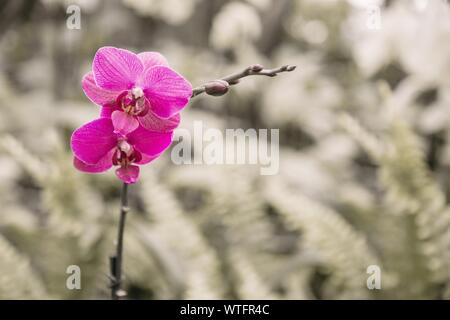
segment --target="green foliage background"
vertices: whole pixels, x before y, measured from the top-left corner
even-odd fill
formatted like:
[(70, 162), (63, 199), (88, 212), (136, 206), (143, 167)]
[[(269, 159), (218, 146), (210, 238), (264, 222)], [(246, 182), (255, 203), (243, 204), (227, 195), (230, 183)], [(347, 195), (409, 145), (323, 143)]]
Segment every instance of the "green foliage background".
[[(130, 212), (125, 239), (125, 276), (129, 297), (139, 299), (402, 299), (446, 299), (450, 297), (450, 210), (448, 205), (450, 160), (450, 9), (446, 1), (268, 0), (227, 1), (223, 0), (158, 0), (69, 1), (81, 7), (81, 30), (66, 29), (66, 2), (59, 0), (10, 1), (0, 3), (0, 299), (108, 299), (108, 257), (112, 252), (118, 217), (120, 184), (112, 173), (88, 176), (74, 170), (68, 141), (72, 130), (98, 114), (98, 108), (85, 99), (80, 86), (81, 76), (89, 70), (92, 57), (99, 46), (114, 45), (137, 51), (159, 51), (167, 56), (172, 66), (196, 85), (259, 62), (269, 67), (289, 63), (299, 66), (295, 72), (274, 78), (247, 78), (223, 98), (197, 97), (183, 113), (181, 127), (191, 130), (195, 119), (215, 128), (280, 128), (280, 173), (274, 176), (261, 176), (256, 166), (173, 165), (169, 152), (142, 170), (141, 182), (131, 187)], [(66, 289), (66, 267), (77, 264), (82, 270), (82, 290)], [(382, 290), (368, 290), (366, 268), (378, 264), (382, 273)], [(374, 8), (367, 3), (381, 7), (380, 29), (369, 28)]]

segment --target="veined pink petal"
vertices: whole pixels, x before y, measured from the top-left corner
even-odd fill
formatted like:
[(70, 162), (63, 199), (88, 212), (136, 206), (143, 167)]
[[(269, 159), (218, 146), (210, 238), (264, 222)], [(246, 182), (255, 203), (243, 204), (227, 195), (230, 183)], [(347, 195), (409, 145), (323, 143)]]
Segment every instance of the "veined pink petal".
[(155, 159), (158, 158), (159, 154), (158, 155), (150, 156), (143, 154), (141, 154), (141, 158), (140, 160), (135, 162), (136, 164), (143, 165), (149, 163)]
[(154, 156), (161, 153), (171, 144), (172, 140), (173, 133), (169, 132), (165, 133), (147, 130), (140, 126), (136, 130), (127, 135), (127, 141), (135, 147), (139, 151), (143, 154), (150, 156)]
[(166, 58), (161, 54), (157, 52), (144, 52), (137, 54), (143, 65), (145, 70), (156, 65), (169, 66), (169, 64)]
[(112, 157), (114, 152), (114, 148), (102, 158), (101, 158), (99, 162), (95, 164), (87, 164), (78, 159), (79, 158), (74, 157), (73, 162), (75, 167), (79, 170), (83, 172), (92, 173), (100, 173), (106, 171), (112, 167)]
[(117, 137), (114, 133), (111, 119), (105, 118), (100, 118), (84, 125), (74, 131), (71, 138), (71, 147), (75, 156), (84, 163), (93, 165), (96, 164), (117, 145)]
[(101, 107), (100, 116), (102, 118), (111, 118), (112, 113), (117, 110), (119, 110), (120, 109), (112, 105), (105, 105)]
[(94, 103), (98, 105), (103, 105), (108, 104), (114, 102), (117, 97), (120, 93), (120, 91), (109, 90), (101, 88), (97, 85), (94, 79), (92, 72), (89, 72), (83, 77), (82, 82), (82, 87), (84, 92), (89, 99)]
[(139, 123), (135, 116), (129, 115), (128, 113), (121, 111), (114, 111), (111, 116), (112, 124), (113, 122), (114, 132), (122, 135), (126, 135), (131, 132), (135, 130), (139, 125)]
[(128, 166), (117, 168), (116, 173), (117, 177), (127, 184), (132, 184), (136, 182), (137, 182), (139, 175), (140, 170), (138, 166), (132, 165), (128, 165)]
[(131, 88), (135, 83), (137, 78), (140, 76), (144, 69), (142, 63), (137, 55), (127, 50), (111, 47), (102, 47), (96, 52), (93, 62), (93, 74), (97, 85), (103, 89), (114, 90), (126, 90)]
[(138, 118), (139, 122), (145, 129), (153, 131), (163, 132), (167, 132), (172, 131), (177, 128), (180, 122), (180, 116), (178, 113), (167, 119), (163, 119), (154, 114), (152, 110), (150, 110), (143, 116)]
[(144, 89), (144, 93), (150, 104), (152, 111), (161, 118), (169, 118), (186, 106), (192, 94), (192, 85), (180, 75), (168, 67), (162, 66), (155, 66), (145, 71), (145, 72), (142, 78), (142, 83), (141, 85)]

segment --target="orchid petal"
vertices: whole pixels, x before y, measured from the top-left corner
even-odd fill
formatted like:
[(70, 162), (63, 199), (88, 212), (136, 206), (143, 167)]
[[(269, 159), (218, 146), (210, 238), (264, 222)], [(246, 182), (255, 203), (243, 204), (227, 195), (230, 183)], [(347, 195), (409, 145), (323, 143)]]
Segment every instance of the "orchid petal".
[(179, 112), (183, 108), (186, 106), (192, 94), (192, 85), (180, 75), (168, 67), (162, 66), (155, 66), (145, 71), (145, 72), (142, 78), (142, 83), (141, 85), (144, 89), (144, 93), (150, 104), (150, 107), (153, 112), (161, 118), (167, 119)]
[(102, 158), (101, 157), (100, 161), (95, 164), (87, 164), (83, 162), (79, 159), (75, 157), (74, 157), (73, 161), (74, 167), (83, 172), (92, 173), (100, 173), (106, 171), (112, 167), (112, 157), (114, 152), (114, 148)]
[(92, 165), (96, 164), (112, 149), (117, 145), (117, 136), (113, 133), (114, 128), (111, 120), (107, 118), (101, 118), (90, 122), (75, 130), (71, 138), (71, 147), (75, 156), (84, 163)]
[(135, 130), (139, 125), (139, 123), (134, 116), (122, 111), (114, 111), (111, 116), (112, 124), (113, 122), (114, 132), (122, 135), (126, 135), (131, 132)]
[(89, 72), (83, 77), (82, 82), (82, 88), (86, 96), (94, 103), (98, 105), (104, 105), (109, 104), (114, 102), (117, 97), (120, 93), (120, 91), (110, 90), (104, 89), (98, 86), (95, 81), (92, 72)]
[(157, 52), (143, 52), (136, 55), (138, 56), (138, 57), (141, 61), (144, 67), (144, 71), (156, 65), (169, 66), (169, 64), (166, 58), (161, 54)]
[(143, 116), (137, 118), (139, 122), (145, 129), (153, 131), (163, 132), (167, 132), (172, 131), (177, 128), (180, 122), (180, 115), (176, 114), (171, 117), (167, 119), (163, 119), (154, 114), (151, 109)]
[(93, 74), (97, 85), (103, 89), (116, 90), (126, 90), (131, 88), (135, 83), (137, 78), (140, 76), (144, 69), (141, 61), (137, 56), (137, 55), (127, 50), (111, 47), (102, 47), (96, 52), (93, 62)]
[(141, 154), (141, 159), (139, 161), (133, 162), (140, 165), (143, 165), (149, 163), (155, 159), (158, 158), (159, 154), (154, 156), (150, 156), (143, 154)]
[(103, 105), (100, 112), (100, 117), (103, 118), (111, 118), (113, 112), (117, 110), (119, 110), (119, 108), (117, 108), (111, 105)]
[(138, 166), (132, 165), (128, 165), (128, 166), (117, 168), (116, 173), (117, 177), (125, 183), (130, 184), (137, 182), (139, 175), (140, 170)]
[(139, 127), (134, 131), (127, 135), (127, 141), (135, 147), (139, 151), (143, 154), (150, 156), (154, 156), (161, 153), (171, 144), (172, 140), (173, 132), (168, 132), (166, 133), (146, 130), (142, 127)]

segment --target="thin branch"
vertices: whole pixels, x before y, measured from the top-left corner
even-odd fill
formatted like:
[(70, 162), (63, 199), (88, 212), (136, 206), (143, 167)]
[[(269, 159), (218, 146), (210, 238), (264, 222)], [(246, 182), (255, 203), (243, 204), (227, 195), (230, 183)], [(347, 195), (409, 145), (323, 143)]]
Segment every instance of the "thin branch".
[(113, 300), (118, 300), (126, 297), (126, 292), (122, 288), (122, 279), (123, 243), (126, 215), (129, 210), (128, 203), (128, 184), (124, 183), (122, 188), (121, 199), (121, 204), (119, 226), (118, 230), (116, 248), (116, 254), (110, 257), (111, 285), (111, 296)]
[(229, 75), (217, 80), (213, 80), (206, 83), (193, 89), (192, 98), (203, 93), (215, 96), (220, 96), (224, 94), (228, 91), (229, 86), (237, 84), (243, 77), (258, 75), (263, 76), (274, 77), (283, 72), (290, 72), (295, 70), (296, 66), (284, 65), (280, 67), (272, 69), (266, 69), (261, 65), (255, 64), (250, 66), (239, 72)]

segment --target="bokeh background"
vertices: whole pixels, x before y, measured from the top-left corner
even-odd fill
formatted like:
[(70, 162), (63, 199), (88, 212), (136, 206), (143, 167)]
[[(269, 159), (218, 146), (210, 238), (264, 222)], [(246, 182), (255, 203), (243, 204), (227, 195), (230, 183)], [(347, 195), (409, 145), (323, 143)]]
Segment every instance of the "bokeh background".
[[(125, 285), (131, 299), (401, 299), (450, 299), (450, 211), (448, 201), (450, 186), (450, 7), (445, 0), (352, 1), (340, 0), (256, 0), (236, 1), (214, 0), (126, 0), (120, 1), (2, 0), (0, 10), (0, 299), (109, 299), (108, 257), (114, 250), (121, 185), (112, 172), (100, 175), (85, 175), (74, 170), (68, 140), (73, 129), (98, 115), (98, 108), (83, 95), (79, 81), (90, 68), (96, 49), (107, 44), (135, 51), (160, 51), (195, 86), (259, 62), (270, 68), (285, 64), (297, 65), (297, 71), (273, 78), (247, 77), (224, 97), (198, 96), (182, 113), (182, 128), (190, 129), (196, 119), (213, 128), (280, 128), (280, 174), (262, 177), (257, 166), (173, 165), (169, 153), (142, 169), (141, 181), (132, 187), (125, 243)], [(66, 27), (66, 8), (73, 3), (81, 8), (81, 30), (71, 30)], [(82, 273), (81, 290), (66, 289), (67, 266), (79, 265)], [(382, 290), (369, 290), (366, 285), (369, 265), (380, 266)]]

